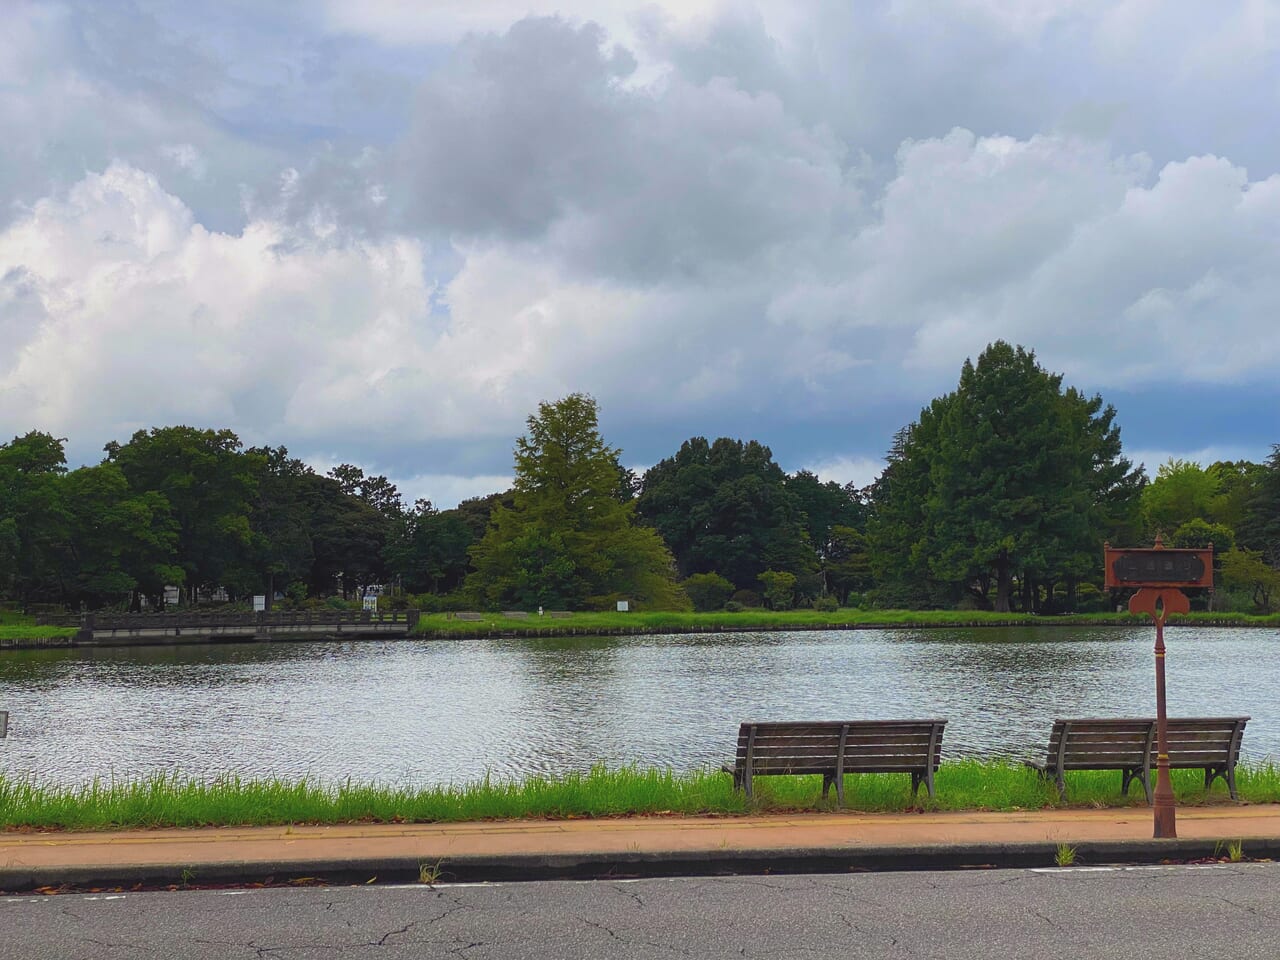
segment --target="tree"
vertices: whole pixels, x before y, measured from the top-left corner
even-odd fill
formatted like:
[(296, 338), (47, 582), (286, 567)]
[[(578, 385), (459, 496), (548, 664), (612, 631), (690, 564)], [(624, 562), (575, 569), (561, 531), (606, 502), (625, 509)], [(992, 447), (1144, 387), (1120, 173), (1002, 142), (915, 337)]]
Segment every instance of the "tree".
[(252, 569), (244, 571), (242, 589), (262, 590), (268, 611), (272, 607), (276, 590), (308, 577), (315, 560), (312, 530), (314, 518), (309, 511), (307, 493), (314, 471), (302, 461), (289, 456), (287, 448), (254, 447), (248, 451), (258, 468), (256, 494), (249, 517), (252, 534)]
[(768, 607), (773, 610), (790, 610), (794, 604), (797, 577), (793, 574), (784, 571), (766, 570), (758, 578), (763, 588), (764, 598)]
[(853, 484), (841, 485), (831, 481), (823, 482), (811, 471), (802, 470), (786, 478), (785, 485), (800, 510), (802, 525), (817, 561), (824, 594), (830, 587), (829, 567), (835, 551), (839, 550), (834, 531), (838, 528), (859, 530), (865, 526), (866, 516), (860, 492)]
[(681, 576), (715, 571), (742, 589), (755, 588), (759, 575), (769, 568), (801, 575), (815, 568), (814, 552), (805, 537), (802, 512), (769, 448), (757, 442), (718, 438), (713, 444), (699, 436), (685, 442), (675, 456), (663, 460), (645, 472), (637, 510), (642, 520), (654, 527), (674, 554)]
[(1205, 469), (1195, 462), (1171, 458), (1158, 468), (1157, 476), (1143, 491), (1141, 499), (1142, 509), (1149, 536), (1154, 537), (1155, 533), (1170, 534), (1187, 521), (1210, 518), (1214, 503), (1219, 497), (1221, 485), (1219, 472), (1212, 469)]
[(653, 530), (633, 524), (635, 503), (621, 499), (618, 451), (606, 445), (599, 434), (597, 403), (584, 394), (574, 394), (553, 403), (543, 402), (527, 422), (528, 432), (517, 440), (515, 451), (515, 486), (512, 506), (495, 505), (484, 537), (471, 550), (474, 571), (467, 584), (483, 602), (493, 605), (592, 607), (623, 597), (657, 608), (685, 608), (689, 603), (675, 583), (672, 557)]
[(871, 492), (875, 516), (870, 528), (874, 566), (897, 579), (921, 578), (967, 588), (979, 603), (986, 603), (993, 584), (995, 610), (1010, 611), (1015, 579), (1021, 584), (1024, 609), (1039, 609), (1041, 587), (1049, 599), (1055, 580), (1080, 575), (1090, 554), (1093, 566), (1103, 533), (1125, 516), (1143, 478), (1121, 454), (1113, 408), (1061, 385), (1062, 377), (1041, 369), (1032, 352), (998, 341), (983, 351), (976, 364), (966, 360), (956, 392), (934, 400), (917, 421), (897, 436), (887, 469)]
[(58, 559), (67, 541), (69, 519), (62, 480), (66, 471), (63, 441), (43, 432), (33, 431), (0, 446), (0, 577), (10, 595), (16, 597), (25, 609), (29, 603), (39, 599), (63, 599), (63, 591), (58, 574)]
[(1272, 598), (1280, 592), (1280, 571), (1265, 562), (1262, 551), (1242, 549), (1234, 549), (1221, 555), (1222, 579), (1225, 588), (1249, 592), (1256, 608), (1263, 613), (1271, 613)]
[(1260, 552), (1264, 561), (1276, 569), (1280, 569), (1280, 444), (1276, 444), (1261, 473), (1257, 480), (1255, 489), (1249, 500), (1246, 516), (1240, 527), (1240, 541), (1243, 545)]
[(155, 607), (162, 602), (164, 585), (181, 581), (184, 572), (176, 563), (178, 528), (170, 515), (169, 502), (157, 491), (132, 491), (119, 465), (108, 462), (71, 471), (63, 480), (68, 532), (62, 582), (67, 603), (83, 603), (90, 608), (127, 601), (131, 609), (140, 609), (140, 597), (147, 596)]
[(437, 511), (427, 500), (418, 500), (412, 510), (405, 511), (384, 551), (389, 570), (412, 592), (448, 593), (460, 587), (469, 569), (468, 550), (479, 537), (460, 510)]
[(109, 443), (105, 448), (108, 460), (118, 465), (134, 493), (159, 492), (165, 497), (178, 530), (178, 563), (182, 569), (190, 603), (194, 601), (199, 587), (222, 584), (224, 574), (251, 567), (253, 538), (250, 520), (261, 470), (259, 455), (242, 452), (240, 439), (230, 430), (203, 430), (183, 425), (136, 432), (127, 444)]
[(847, 604), (851, 593), (867, 591), (873, 584), (866, 535), (852, 527), (837, 525), (832, 528), (829, 547), (824, 569), (829, 590), (837, 599), (841, 605)]

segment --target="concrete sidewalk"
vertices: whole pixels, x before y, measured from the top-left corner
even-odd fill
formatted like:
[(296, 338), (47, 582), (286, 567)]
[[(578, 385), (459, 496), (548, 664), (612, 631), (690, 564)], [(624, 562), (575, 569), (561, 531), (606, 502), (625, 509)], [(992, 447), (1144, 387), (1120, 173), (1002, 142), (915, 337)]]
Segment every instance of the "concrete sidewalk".
[(1153, 841), (1150, 808), (1036, 811), (1011, 813), (821, 814), (740, 817), (644, 817), (595, 820), (544, 820), (441, 824), (376, 824), (73, 833), (0, 833), (0, 890), (17, 891), (57, 885), (96, 886), (278, 882), (304, 877), (346, 882), (419, 880), (426, 871), (441, 880), (465, 881), (880, 869), (975, 866), (1051, 866), (1060, 843), (1074, 846), (1080, 863), (1133, 862), (1198, 859), (1223, 854), (1226, 841), (1243, 839), (1246, 857), (1280, 857), (1280, 804), (1182, 808), (1178, 812), (1179, 840)]

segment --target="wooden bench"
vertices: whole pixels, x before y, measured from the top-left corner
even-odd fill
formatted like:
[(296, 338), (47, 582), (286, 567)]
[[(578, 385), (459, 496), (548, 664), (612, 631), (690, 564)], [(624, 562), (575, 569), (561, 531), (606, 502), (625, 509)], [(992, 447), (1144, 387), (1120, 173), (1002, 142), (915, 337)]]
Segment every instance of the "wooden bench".
[(853, 773), (910, 772), (914, 797), (923, 781), (931, 798), (935, 795), (933, 776), (940, 762), (941, 743), (946, 720), (916, 720), (824, 721), (812, 722), (747, 722), (740, 725), (735, 764), (721, 768), (733, 776), (735, 789), (743, 789), (749, 799), (753, 794), (753, 778), (760, 776), (799, 775), (823, 775), (823, 798), (827, 797), (831, 785), (835, 783), (838, 803), (844, 804), (844, 774)]
[[(1156, 766), (1157, 721), (1152, 718), (1082, 718), (1054, 720), (1045, 759), (1027, 763), (1044, 776), (1053, 776), (1061, 798), (1066, 798), (1064, 773), (1069, 770), (1119, 770), (1122, 774), (1122, 791), (1126, 794), (1134, 779), (1142, 783), (1148, 804), (1152, 802), (1151, 770)], [(1235, 775), (1244, 729), (1249, 717), (1171, 718), (1167, 721), (1170, 769), (1204, 769), (1206, 790), (1219, 776), (1226, 782), (1232, 799), (1238, 799)]]

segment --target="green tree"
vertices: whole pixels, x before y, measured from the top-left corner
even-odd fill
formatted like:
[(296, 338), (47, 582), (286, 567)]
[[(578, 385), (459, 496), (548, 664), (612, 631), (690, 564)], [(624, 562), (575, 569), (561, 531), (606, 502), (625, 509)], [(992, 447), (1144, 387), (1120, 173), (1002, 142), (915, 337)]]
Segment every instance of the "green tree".
[(1223, 585), (1229, 590), (1239, 590), (1249, 593), (1257, 610), (1263, 613), (1271, 613), (1273, 597), (1280, 595), (1280, 572), (1264, 560), (1262, 551), (1242, 549), (1234, 549), (1221, 555), (1222, 579)]
[(1095, 561), (1102, 535), (1125, 516), (1142, 483), (1142, 476), (1122, 455), (1113, 409), (1072, 389), (1062, 391), (1061, 376), (1044, 371), (1027, 350), (998, 341), (987, 348), (975, 364), (966, 360), (956, 392), (934, 400), (921, 414), (919, 420), (897, 436), (885, 471), (871, 491), (875, 517), (869, 528), (874, 568), (899, 581), (924, 580), (966, 588), (983, 604), (994, 586), (994, 608), (1004, 613), (1011, 609), (1015, 579), (1021, 584), (1024, 608), (1037, 610), (1041, 594), (1051, 598), (1055, 580), (1078, 576)]
[(711, 572), (722, 574), (741, 589), (754, 589), (760, 574), (770, 568), (801, 575), (815, 569), (814, 551), (805, 538), (802, 510), (787, 485), (787, 476), (773, 460), (770, 448), (756, 442), (721, 438), (712, 443), (699, 436), (685, 442), (675, 456), (663, 460), (645, 472), (637, 512), (644, 522), (653, 526), (674, 554), (681, 576)]
[(527, 419), (528, 432), (517, 440), (515, 451), (515, 486), (512, 506), (494, 506), (485, 536), (471, 549), (473, 571), (467, 584), (480, 600), (491, 605), (515, 604), (524, 608), (602, 606), (612, 598), (625, 597), (654, 608), (684, 608), (689, 603), (675, 583), (672, 557), (653, 530), (633, 524), (635, 503), (621, 499), (618, 451), (606, 445), (599, 434), (597, 403), (584, 394), (573, 394), (554, 403), (540, 403), (538, 412)]
[(479, 537), (460, 510), (439, 511), (428, 501), (419, 499), (411, 510), (404, 512), (384, 553), (390, 571), (411, 592), (449, 593), (460, 587), (469, 569), (468, 551)]
[(59, 577), (59, 558), (65, 548), (69, 532), (69, 518), (62, 480), (66, 472), (63, 440), (38, 431), (33, 431), (0, 446), (0, 580), (9, 596), (17, 598), (24, 608), (31, 602), (65, 600), (64, 590)]
[(873, 582), (866, 534), (852, 527), (837, 525), (832, 528), (828, 553), (824, 569), (829, 590), (837, 599), (841, 605), (847, 604), (851, 593), (856, 592), (861, 593), (871, 588)]
[(794, 574), (784, 571), (767, 570), (760, 574), (758, 579), (762, 586), (764, 598), (768, 607), (773, 610), (788, 610), (794, 606), (797, 579)]
[(283, 590), (291, 583), (307, 579), (315, 560), (312, 532), (313, 518), (308, 508), (307, 492), (315, 474), (307, 464), (289, 455), (287, 448), (253, 447), (248, 452), (258, 470), (256, 492), (249, 518), (252, 534), (251, 567), (240, 574), (241, 587), (245, 592), (262, 590), (268, 610), (272, 607), (277, 589)]
[(816, 558), (823, 593), (831, 589), (829, 570), (835, 552), (841, 549), (834, 532), (837, 528), (861, 529), (866, 525), (865, 510), (860, 491), (852, 484), (841, 485), (832, 481), (823, 482), (811, 471), (802, 470), (786, 478), (785, 485), (800, 511), (802, 525)]
[(146, 596), (157, 607), (162, 601), (164, 585), (181, 581), (184, 572), (176, 564), (177, 526), (171, 518), (168, 501), (157, 491), (132, 491), (118, 465), (108, 462), (71, 471), (62, 479), (68, 531), (64, 569), (61, 577), (68, 603), (83, 603), (91, 609), (110, 604), (127, 602), (131, 609), (140, 609), (140, 598)]
[(134, 493), (157, 492), (165, 496), (178, 529), (177, 562), (183, 571), (189, 602), (194, 602), (199, 587), (221, 585), (226, 574), (241, 571), (252, 566), (253, 535), (250, 520), (262, 466), (258, 455), (242, 452), (240, 439), (231, 431), (175, 426), (136, 432), (127, 444), (109, 443), (105, 448), (108, 459), (120, 468)]
[(1256, 482), (1256, 486), (1249, 500), (1245, 518), (1239, 530), (1241, 544), (1260, 552), (1264, 561), (1276, 569), (1280, 569), (1280, 444), (1273, 445), (1273, 450)]
[(1207, 517), (1210, 521), (1222, 524), (1236, 531), (1243, 529), (1247, 522), (1250, 506), (1266, 476), (1267, 470), (1266, 465), (1245, 460), (1233, 461), (1217, 461), (1208, 470), (1218, 477), (1218, 495), (1211, 500)]
[(1188, 521), (1209, 518), (1220, 493), (1221, 483), (1219, 473), (1211, 469), (1206, 469), (1196, 462), (1171, 458), (1158, 468), (1156, 477), (1144, 490), (1141, 497), (1142, 510), (1149, 537), (1153, 537), (1157, 533), (1168, 535)]
[(309, 474), (300, 478), (311, 541), (312, 562), (307, 578), (310, 596), (320, 596), (337, 587), (345, 599), (370, 584), (383, 582), (385, 575), (384, 548), (387, 541), (388, 521), (372, 504), (351, 493), (344, 492), (341, 482), (331, 477)]

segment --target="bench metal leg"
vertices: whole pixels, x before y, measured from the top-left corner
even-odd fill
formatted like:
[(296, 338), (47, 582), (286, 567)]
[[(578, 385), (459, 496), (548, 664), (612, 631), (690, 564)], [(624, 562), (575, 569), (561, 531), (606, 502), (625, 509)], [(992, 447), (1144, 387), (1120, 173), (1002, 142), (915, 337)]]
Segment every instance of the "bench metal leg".
[(840, 809), (844, 807), (845, 797), (843, 777), (836, 774), (823, 774), (823, 791), (822, 796), (824, 801), (827, 799), (829, 790), (833, 783), (836, 789), (837, 805)]
[(921, 782), (925, 784), (928, 798), (935, 798), (935, 791), (932, 772), (934, 771), (930, 769), (922, 773), (918, 772), (911, 773), (912, 783), (912, 791), (913, 799), (918, 796), (918, 792)]
[(1122, 770), (1122, 793), (1127, 796), (1130, 785), (1135, 780), (1139, 781), (1143, 787), (1147, 802), (1150, 806), (1152, 799), (1149, 777), (1145, 768), (1129, 768)]
[(1214, 779), (1221, 777), (1227, 784), (1231, 799), (1238, 800), (1238, 796), (1235, 781), (1235, 769), (1233, 763), (1224, 767), (1214, 766), (1206, 767), (1204, 783), (1206, 791), (1210, 788)]

